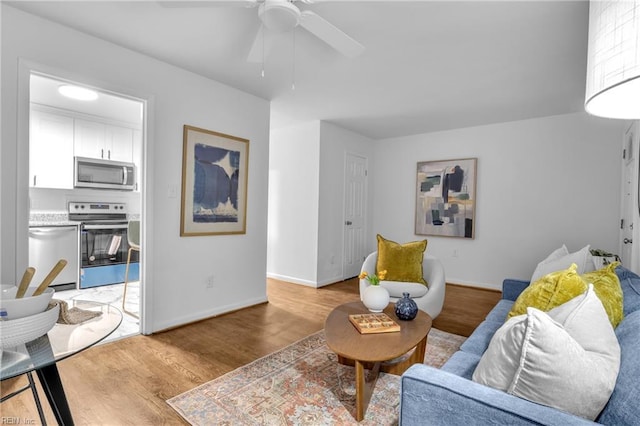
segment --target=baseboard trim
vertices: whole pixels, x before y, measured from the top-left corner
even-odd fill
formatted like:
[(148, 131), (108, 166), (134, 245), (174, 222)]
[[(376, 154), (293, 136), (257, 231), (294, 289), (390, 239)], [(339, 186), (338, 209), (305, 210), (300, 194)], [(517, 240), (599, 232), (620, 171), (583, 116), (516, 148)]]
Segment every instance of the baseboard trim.
[(494, 284), (488, 284), (482, 283), (472, 282), (461, 280), (451, 280), (447, 279), (447, 285), (453, 285), (462, 287), (466, 287), (478, 289), (491, 291), (502, 292), (502, 286), (498, 287)]
[(496, 293), (502, 293), (502, 289), (498, 289), (494, 287), (483, 287), (475, 285), (466, 284), (462, 284), (449, 282), (446, 284), (449, 285), (457, 287), (463, 287), (472, 289), (477, 290), (488, 291)]
[(317, 288), (316, 282), (309, 280), (305, 280), (289, 276), (279, 274), (267, 273), (267, 278), (271, 278), (276, 280), (283, 281), (290, 283), (298, 284), (307, 286)]
[(339, 277), (334, 277), (329, 279), (323, 280), (318, 282), (318, 287), (322, 287), (338, 283), (344, 281), (344, 280), (341, 276)]
[[(315, 288), (318, 288), (338, 283), (345, 280), (341, 277), (337, 277), (317, 282), (309, 280), (305, 280), (289, 276), (271, 273), (265, 274), (269, 278), (290, 283), (302, 285)], [(481, 283), (456, 279), (447, 279), (447, 284), (494, 291), (501, 292), (502, 290), (501, 284), (498, 286), (494, 284)]]
[(158, 328), (151, 333), (153, 334), (163, 332), (182, 327), (205, 320), (234, 312), (243, 309), (268, 302), (267, 297), (261, 297), (252, 299), (237, 303), (225, 305), (212, 310), (202, 311), (176, 318), (169, 322), (165, 322), (157, 324)]
[(290, 283), (303, 285), (315, 288), (318, 288), (337, 283), (343, 281), (342, 277), (335, 277), (319, 281), (314, 281), (301, 279), (289, 276), (271, 273), (267, 273), (267, 278), (269, 278)]

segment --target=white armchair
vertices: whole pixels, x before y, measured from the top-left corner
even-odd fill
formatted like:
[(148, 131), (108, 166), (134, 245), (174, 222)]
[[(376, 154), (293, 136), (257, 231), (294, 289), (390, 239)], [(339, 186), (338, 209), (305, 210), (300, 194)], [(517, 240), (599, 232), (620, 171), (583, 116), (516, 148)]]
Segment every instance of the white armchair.
[[(381, 281), (380, 285), (387, 289), (390, 295), (390, 301), (394, 303), (402, 298), (402, 292), (408, 292), (419, 308), (428, 314), (434, 319), (440, 314), (444, 303), (445, 289), (445, 277), (444, 268), (441, 262), (435, 257), (425, 253), (423, 259), (423, 276), (429, 287), (427, 287), (420, 283), (411, 283), (388, 281)], [(377, 256), (378, 252), (376, 251), (367, 256), (362, 267), (361, 272), (366, 272), (371, 275), (376, 273)], [(360, 280), (359, 288), (361, 299), (364, 290), (371, 284), (365, 279)]]

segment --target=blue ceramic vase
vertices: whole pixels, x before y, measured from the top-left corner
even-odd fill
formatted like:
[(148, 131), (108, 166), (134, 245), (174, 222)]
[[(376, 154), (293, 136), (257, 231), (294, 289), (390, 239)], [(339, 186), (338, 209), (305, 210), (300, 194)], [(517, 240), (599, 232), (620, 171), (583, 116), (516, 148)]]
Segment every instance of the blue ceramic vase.
[(417, 316), (418, 310), (417, 304), (414, 300), (410, 298), (410, 293), (404, 292), (402, 298), (396, 302), (395, 309), (395, 313), (397, 317), (401, 320), (413, 320)]

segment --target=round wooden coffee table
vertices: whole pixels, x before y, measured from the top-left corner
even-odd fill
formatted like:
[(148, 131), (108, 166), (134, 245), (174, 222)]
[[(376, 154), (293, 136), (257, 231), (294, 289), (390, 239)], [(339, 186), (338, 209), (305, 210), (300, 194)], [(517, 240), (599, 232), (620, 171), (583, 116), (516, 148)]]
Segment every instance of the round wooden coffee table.
[[(383, 312), (400, 325), (400, 331), (396, 332), (372, 334), (361, 334), (349, 320), (349, 315), (369, 313), (368, 309), (359, 301), (341, 305), (335, 308), (326, 319), (324, 330), (328, 347), (337, 354), (341, 363), (355, 366), (356, 394), (356, 421), (363, 420), (379, 371), (400, 375), (411, 365), (423, 362), (426, 348), (427, 336), (431, 328), (432, 320), (428, 314), (420, 310), (414, 320), (408, 321), (399, 320), (395, 315), (394, 310), (395, 305), (391, 303)], [(365, 368), (370, 369), (369, 383), (365, 383)]]

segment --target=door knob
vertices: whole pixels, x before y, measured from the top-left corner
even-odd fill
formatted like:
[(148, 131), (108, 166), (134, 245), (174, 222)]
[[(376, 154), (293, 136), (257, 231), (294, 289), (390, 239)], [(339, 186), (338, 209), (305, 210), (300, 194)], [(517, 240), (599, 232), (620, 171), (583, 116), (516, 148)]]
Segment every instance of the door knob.
[(632, 239), (626, 238), (624, 238), (623, 241), (624, 244), (630, 244), (632, 243)]
[(352, 225), (352, 221), (347, 221), (346, 220), (345, 225)]

